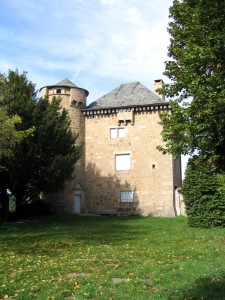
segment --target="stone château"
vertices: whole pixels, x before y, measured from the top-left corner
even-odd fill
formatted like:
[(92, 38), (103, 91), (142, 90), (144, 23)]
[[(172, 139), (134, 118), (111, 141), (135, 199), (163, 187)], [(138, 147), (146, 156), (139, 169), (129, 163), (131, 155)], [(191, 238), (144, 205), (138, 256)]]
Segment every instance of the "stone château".
[(165, 100), (163, 95), (159, 95), (156, 91), (163, 84), (162, 80), (154, 80), (155, 94), (139, 82), (125, 83), (100, 98), (89, 105), (86, 104), (86, 99), (89, 93), (86, 89), (77, 86), (66, 78), (55, 85), (46, 86), (40, 89), (41, 96), (48, 95), (50, 101), (53, 96), (60, 96), (62, 100), (62, 106), (68, 110), (71, 120), (71, 129), (80, 135), (76, 143), (84, 143), (84, 154), (75, 166), (72, 180), (66, 182), (64, 190), (50, 195), (45, 195), (53, 212), (61, 212), (81, 214), (106, 214), (129, 215), (134, 214), (160, 216), (175, 216), (179, 211), (179, 196), (177, 189), (181, 184), (181, 158), (174, 160), (170, 154), (164, 155), (156, 149), (157, 145), (162, 145), (161, 132), (162, 128), (159, 122), (159, 113), (165, 111), (170, 113), (170, 105)]

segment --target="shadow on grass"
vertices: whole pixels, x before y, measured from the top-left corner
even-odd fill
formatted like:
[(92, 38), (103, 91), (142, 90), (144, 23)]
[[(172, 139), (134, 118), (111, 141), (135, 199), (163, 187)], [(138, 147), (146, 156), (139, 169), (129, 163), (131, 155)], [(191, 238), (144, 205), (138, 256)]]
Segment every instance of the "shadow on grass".
[(182, 300), (186, 299), (199, 300), (199, 299), (204, 300), (224, 300), (225, 298), (225, 273), (217, 275), (210, 277), (206, 277), (197, 279), (194, 283), (194, 286), (191, 287), (187, 289), (178, 290), (176, 294), (170, 295), (171, 296), (167, 299), (177, 299)]
[(1, 233), (2, 241), (10, 243), (15, 252), (26, 253), (37, 253), (46, 252), (44, 245), (51, 248), (55, 251), (75, 247), (79, 244), (96, 246), (103, 245), (118, 245), (127, 243), (133, 240), (142, 239), (144, 235), (148, 232), (149, 228), (137, 228), (133, 225), (133, 221), (144, 220), (140, 217), (116, 217), (112, 216), (102, 217), (87, 217), (67, 215), (63, 215), (61, 216), (55, 216), (41, 217), (29, 220), (25, 220), (2, 225), (0, 229)]

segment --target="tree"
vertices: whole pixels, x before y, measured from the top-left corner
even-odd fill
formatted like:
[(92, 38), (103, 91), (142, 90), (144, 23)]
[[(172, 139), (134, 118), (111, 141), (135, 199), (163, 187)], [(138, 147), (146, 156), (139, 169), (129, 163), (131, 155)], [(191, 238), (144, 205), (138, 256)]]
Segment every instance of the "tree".
[(27, 136), (22, 142), (16, 145), (11, 159), (5, 159), (1, 162), (5, 167), (5, 171), (0, 173), (0, 184), (1, 190), (9, 189), (16, 198), (16, 206), (18, 213), (24, 202), (31, 200), (42, 192), (50, 192), (59, 190), (63, 187), (65, 180), (70, 178), (76, 161), (81, 157), (82, 145), (75, 145), (77, 135), (73, 134), (70, 128), (70, 119), (67, 111), (60, 106), (60, 99), (54, 98), (49, 102), (47, 98), (36, 99), (35, 85), (27, 80), (26, 73), (20, 74), (16, 71), (9, 71), (8, 76), (2, 75), (3, 78), (0, 82), (1, 102), (7, 109), (8, 115), (13, 115), (17, 114), (21, 118), (22, 122), (17, 125), (18, 130), (26, 130), (34, 126), (35, 130), (32, 135)]
[(219, 170), (225, 171), (225, 58), (224, 54), (225, 48), (225, 2), (220, 0), (211, 1), (209, 0), (185, 0), (181, 1), (175, 0), (170, 8), (170, 17), (172, 20), (169, 24), (168, 30), (171, 36), (171, 40), (168, 54), (171, 59), (166, 62), (166, 69), (164, 74), (172, 81), (164, 87), (163, 92), (172, 99), (171, 102), (172, 114), (165, 113), (161, 114), (161, 123), (163, 126), (162, 137), (166, 144), (165, 147), (158, 147), (164, 153), (168, 152), (175, 155), (186, 154), (192, 155), (197, 152), (201, 157), (201, 159), (212, 160)]
[(16, 115), (12, 117), (11, 118), (7, 116), (7, 114), (5, 110), (0, 108), (0, 125), (1, 123), (0, 132), (0, 159), (3, 157), (8, 157), (8, 158), (13, 155), (13, 147), (14, 149), (16, 143), (23, 139), (23, 132), (21, 131), (16, 130), (15, 125), (21, 122), (21, 119)]
[(225, 174), (216, 174), (213, 165), (202, 162), (199, 157), (193, 157), (190, 162), (187, 168), (186, 172), (186, 176), (183, 183), (182, 187), (182, 191), (185, 201), (185, 205), (186, 211), (188, 218), (188, 222), (190, 226), (204, 227), (206, 228), (225, 225)]
[[(24, 94), (29, 97), (33, 93), (33, 89), (32, 84), (27, 82), (25, 74), (18, 76), (18, 72), (13, 72), (9, 71), (8, 79), (2, 74), (0, 74), (0, 121), (1, 125), (0, 132), (0, 160), (3, 157), (8, 157), (12, 156), (14, 146), (19, 142), (26, 136), (32, 133), (34, 129), (31, 125), (30, 129), (28, 126), (25, 130), (18, 130), (18, 125), (22, 123), (22, 121), (18, 114), (19, 114), (19, 110), (12, 107), (12, 104), (16, 105), (11, 100), (13, 95), (20, 84), (24, 83), (22, 88), (24, 89)], [(8, 81), (12, 82), (12, 86), (10, 88)], [(27, 106), (28, 111), (30, 106)]]
[[(1, 161), (5, 159), (11, 159), (16, 145), (20, 142), (27, 136), (33, 132), (33, 128), (23, 131), (15, 129), (17, 124), (21, 123), (20, 117), (16, 115), (10, 118), (6, 113), (5, 109), (0, 108), (0, 125), (1, 123), (0, 132), (0, 172), (3, 174), (7, 173), (7, 170), (4, 165), (5, 164), (1, 165)], [(7, 183), (3, 180), (1, 181), (0, 196), (0, 206), (2, 206), (2, 210), (5, 221), (7, 218), (9, 207), (8, 195), (7, 190)]]

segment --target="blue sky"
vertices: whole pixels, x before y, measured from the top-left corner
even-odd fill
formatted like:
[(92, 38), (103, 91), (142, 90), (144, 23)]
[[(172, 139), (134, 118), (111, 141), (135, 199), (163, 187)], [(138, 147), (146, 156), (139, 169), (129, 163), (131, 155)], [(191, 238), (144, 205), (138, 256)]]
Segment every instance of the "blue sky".
[(154, 79), (162, 78), (166, 81), (163, 75), (164, 67), (164, 62), (167, 58), (167, 48), (169, 44), (169, 36), (167, 32), (169, 9), (173, 0), (60, 0), (2, 0), (0, 14), (0, 72), (7, 73), (8, 69), (23, 71), (27, 71), (29, 79), (36, 84), (37, 89), (46, 85), (54, 84), (63, 79), (68, 78), (77, 85), (90, 91), (88, 104), (116, 87), (121, 83), (139, 81), (152, 90)]
[(169, 8), (172, 4), (172, 0), (50, 0), (1, 0), (0, 21), (0, 73), (7, 73), (8, 69), (28, 72), (27, 76), (39, 89), (44, 86), (54, 84), (66, 78), (74, 82), (77, 86), (87, 89), (90, 93), (88, 97), (88, 104), (115, 88), (122, 83), (139, 81), (153, 91), (153, 80), (162, 78), (165, 82), (169, 80), (163, 75), (169, 42), (169, 35), (167, 31)]

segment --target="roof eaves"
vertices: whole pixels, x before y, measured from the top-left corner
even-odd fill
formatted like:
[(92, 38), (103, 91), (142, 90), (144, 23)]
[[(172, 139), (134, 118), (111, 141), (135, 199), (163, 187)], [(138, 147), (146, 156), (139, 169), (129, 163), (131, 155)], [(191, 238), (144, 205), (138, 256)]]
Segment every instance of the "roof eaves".
[(52, 87), (59, 88), (63, 88), (61, 87), (70, 88), (68, 87), (81, 90), (83, 90), (85, 93), (87, 97), (89, 95), (89, 91), (83, 88), (77, 87), (79, 86), (74, 86), (62, 85), (54, 84), (56, 85), (51, 85), (45, 86), (41, 88), (40, 88), (39, 92), (44, 88), (54, 88)]
[(110, 107), (98, 107), (88, 108), (84, 108), (83, 107), (82, 112), (89, 111), (107, 110), (119, 109), (123, 109), (130, 108), (128, 109), (140, 107), (141, 109), (141, 107), (158, 106), (168, 106), (169, 108), (170, 104), (169, 102), (156, 102), (158, 103), (153, 103), (138, 105), (139, 104), (135, 105), (136, 104), (127, 106), (122, 106), (114, 107), (116, 106)]

